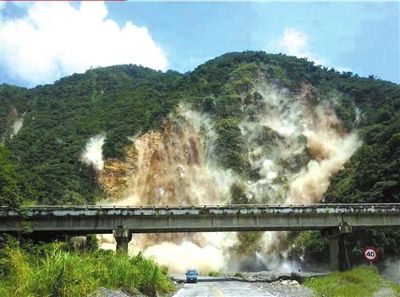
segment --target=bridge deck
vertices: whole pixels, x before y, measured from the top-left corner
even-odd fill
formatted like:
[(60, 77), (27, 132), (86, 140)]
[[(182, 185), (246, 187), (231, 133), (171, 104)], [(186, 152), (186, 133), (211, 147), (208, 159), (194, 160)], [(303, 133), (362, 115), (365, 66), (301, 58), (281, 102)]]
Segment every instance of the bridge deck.
[(120, 225), (134, 233), (190, 232), (243, 231), (266, 231), (322, 229), (336, 227), (342, 224), (348, 224), (353, 227), (400, 227), (400, 204), (318, 204), (314, 205), (289, 206), (273, 205), (176, 206), (145, 206), (141, 207), (107, 206), (36, 206), (23, 208), (21, 213), (0, 206), (0, 232), (50, 232), (79, 234), (96, 233), (110, 233)]

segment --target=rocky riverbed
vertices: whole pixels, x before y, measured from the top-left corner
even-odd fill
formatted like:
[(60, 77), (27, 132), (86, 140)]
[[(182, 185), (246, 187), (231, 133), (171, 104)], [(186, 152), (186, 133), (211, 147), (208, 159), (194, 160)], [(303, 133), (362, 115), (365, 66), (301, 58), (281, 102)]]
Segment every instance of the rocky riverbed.
[[(174, 297), (189, 297), (216, 296), (233, 297), (237, 296), (268, 297), (309, 297), (313, 296), (312, 290), (301, 285), (299, 282), (303, 279), (311, 277), (317, 277), (325, 275), (320, 273), (280, 273), (268, 271), (260, 272), (247, 272), (232, 274), (227, 274), (216, 277), (204, 276), (199, 276), (197, 284), (185, 284), (185, 275), (176, 275), (171, 277), (177, 287), (177, 291)], [(89, 297), (146, 297), (138, 292), (133, 294), (124, 292), (120, 290), (111, 290), (104, 288), (100, 288), (97, 292)]]

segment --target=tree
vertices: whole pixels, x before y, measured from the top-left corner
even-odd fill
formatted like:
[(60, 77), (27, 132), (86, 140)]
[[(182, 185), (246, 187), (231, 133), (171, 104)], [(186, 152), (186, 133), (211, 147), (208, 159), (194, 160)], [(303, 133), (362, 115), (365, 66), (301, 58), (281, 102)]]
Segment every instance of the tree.
[(11, 163), (7, 160), (8, 153), (4, 146), (0, 144), (0, 206), (6, 206), (14, 208), (18, 208), (22, 202), (22, 198), (18, 184), (16, 174), (14, 168)]

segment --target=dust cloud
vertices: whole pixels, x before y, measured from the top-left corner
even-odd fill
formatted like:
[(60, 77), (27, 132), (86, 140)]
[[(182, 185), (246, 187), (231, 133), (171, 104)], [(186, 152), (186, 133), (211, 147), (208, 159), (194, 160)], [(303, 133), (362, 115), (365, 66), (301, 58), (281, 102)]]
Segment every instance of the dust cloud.
[(81, 156), (81, 160), (86, 164), (91, 165), (97, 170), (100, 171), (103, 169), (104, 163), (102, 151), (102, 147), (105, 141), (105, 136), (104, 134), (100, 134), (90, 138), (85, 147), (85, 149)]
[[(212, 154), (216, 136), (209, 117), (193, 110), (185, 105), (180, 105), (175, 114), (168, 118), (160, 131), (152, 131), (133, 139), (134, 149), (128, 149), (128, 163), (112, 160), (104, 165), (104, 169), (100, 178), (112, 198), (107, 201), (108, 204), (119, 205), (160, 205), (199, 205), (226, 204), (230, 202), (230, 191), (232, 184), (239, 178), (231, 171), (217, 166)], [(144, 255), (153, 257), (161, 264), (167, 265), (173, 272), (183, 272), (186, 268), (195, 267), (203, 272), (220, 270), (227, 261), (227, 250), (236, 243), (235, 234), (221, 233), (197, 233), (195, 234), (179, 234), (135, 235), (128, 248), (132, 254), (142, 251)], [(110, 236), (103, 235), (102, 240), (104, 247), (109, 248), (114, 244)]]
[[(361, 144), (356, 132), (346, 132), (334, 112), (335, 100), (319, 100), (308, 85), (295, 94), (266, 84), (260, 84), (255, 86), (252, 92), (243, 96), (243, 111), (245, 116), (239, 127), (246, 142), (247, 158), (254, 176), (248, 180), (218, 165), (218, 157), (213, 153), (218, 136), (213, 128), (213, 121), (209, 115), (195, 111), (190, 106), (182, 104), (166, 120), (160, 129), (133, 138), (131, 147), (127, 148), (126, 161), (108, 160), (103, 164), (99, 152), (105, 137), (92, 138), (87, 145), (84, 157), (101, 170), (100, 180), (109, 198), (105, 204), (137, 206), (142, 205), (203, 205), (231, 203), (231, 188), (236, 183), (243, 185), (247, 200), (251, 203), (305, 204), (320, 202), (329, 185), (331, 178), (340, 171)], [(182, 272), (189, 267), (196, 267), (202, 273), (233, 268), (240, 269), (240, 263), (232, 263), (239, 240), (236, 233), (208, 233), (180, 234), (135, 235), (129, 246), (130, 253), (142, 251), (144, 255), (155, 258), (159, 263), (168, 266), (172, 272)], [(288, 269), (285, 254), (286, 232), (267, 232), (262, 234), (249, 257), (268, 268)], [(112, 238), (103, 235), (103, 248), (115, 246)]]
[[(294, 204), (292, 205), (311, 204), (320, 202), (330, 183), (330, 179), (342, 169), (344, 165), (361, 144), (356, 132), (346, 132), (334, 112), (335, 97), (328, 101), (319, 100), (313, 93), (310, 86), (305, 85), (299, 94), (291, 94), (286, 90), (280, 90), (270, 85), (260, 84), (255, 89), (252, 95), (247, 97), (245, 108), (248, 115), (245, 121), (241, 123), (242, 134), (246, 137), (248, 147), (247, 151), (251, 169), (257, 173), (260, 178), (248, 181), (248, 193), (249, 201), (259, 203)], [(266, 267), (278, 270), (284, 270), (288, 269), (286, 238), (287, 232), (266, 232), (261, 237), (261, 243), (258, 252)]]
[(17, 109), (15, 107), (11, 109), (10, 114), (12, 121), (11, 129), (10, 138), (13, 138), (13, 136), (17, 135), (20, 130), (23, 126), (25, 111), (21, 116), (19, 113)]
[(299, 204), (307, 204), (319, 202), (329, 186), (330, 180), (344, 165), (361, 144), (356, 133), (347, 133), (341, 128), (341, 124), (334, 112), (333, 100), (329, 102), (315, 103), (306, 86), (300, 95), (289, 94), (286, 90), (279, 90), (270, 86), (262, 85), (257, 87), (252, 97), (253, 99), (246, 107), (250, 116), (241, 124), (242, 133), (247, 138), (249, 161), (253, 170), (257, 172), (260, 178), (249, 182), (249, 197), (260, 203)]
[(389, 279), (400, 285), (400, 259), (398, 258), (389, 258), (384, 262), (382, 274), (385, 278)]
[(22, 118), (17, 118), (14, 122), (12, 128), (12, 136), (16, 135), (20, 130), (23, 126), (23, 118), (21, 117)]

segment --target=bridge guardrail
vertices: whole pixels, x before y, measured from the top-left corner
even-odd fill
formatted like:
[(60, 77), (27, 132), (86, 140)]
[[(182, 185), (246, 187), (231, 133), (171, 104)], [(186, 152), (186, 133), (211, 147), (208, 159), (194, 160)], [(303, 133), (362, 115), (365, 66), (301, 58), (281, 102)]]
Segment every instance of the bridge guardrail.
[(54, 206), (41, 206), (23, 207), (21, 213), (17, 211), (4, 207), (0, 207), (0, 217), (11, 217), (34, 216), (43, 216), (47, 215), (60, 216), (70, 215), (71, 216), (82, 216), (80, 215), (90, 216), (102, 214), (104, 215), (175, 215), (196, 214), (200, 215), (207, 214), (222, 214), (226, 213), (233, 214), (271, 213), (271, 214), (294, 213), (344, 213), (379, 213), (383, 212), (388, 213), (400, 213), (400, 203), (392, 204), (332, 204), (294, 205), (249, 204), (235, 205), (202, 205), (185, 207), (185, 206), (108, 206), (89, 205), (73, 206), (68, 205)]
[[(334, 203), (321, 203), (317, 204), (219, 204), (213, 205), (209, 204), (205, 205), (139, 205), (135, 206), (131, 205), (41, 205), (25, 206), (20, 209), (61, 209), (65, 208), (70, 209), (113, 209), (117, 208), (122, 209), (122, 208), (129, 209), (133, 208), (136, 209), (140, 209), (144, 208), (148, 209), (183, 208), (251, 208), (249, 207), (258, 208), (313, 208), (311, 207), (325, 208), (336, 207), (349, 208), (386, 207), (400, 207), (400, 203), (353, 203), (349, 204), (341, 203), (340, 204)], [(3, 209), (9, 209), (5, 206), (0, 206), (0, 210)]]

